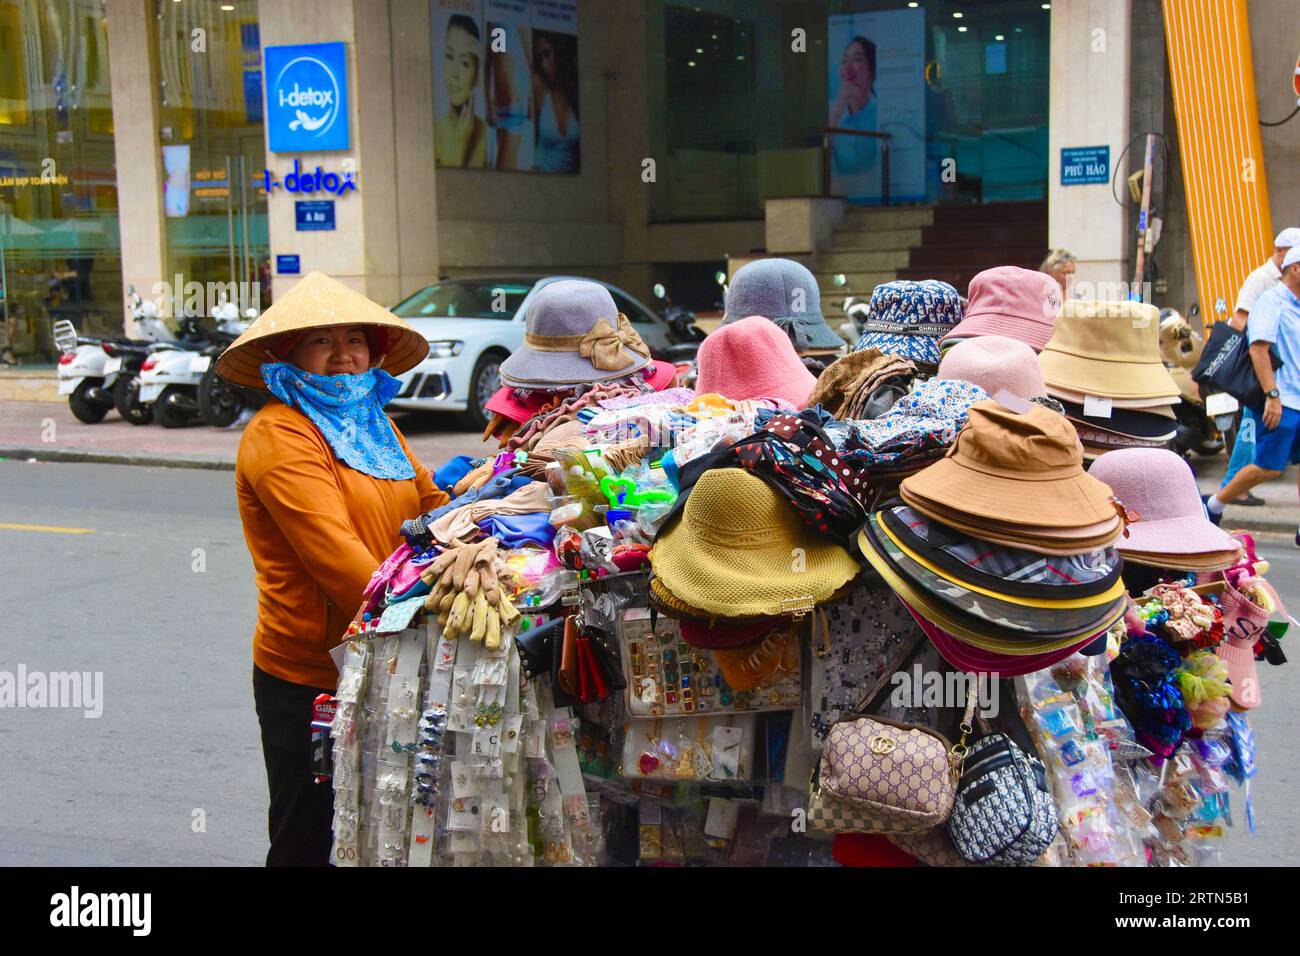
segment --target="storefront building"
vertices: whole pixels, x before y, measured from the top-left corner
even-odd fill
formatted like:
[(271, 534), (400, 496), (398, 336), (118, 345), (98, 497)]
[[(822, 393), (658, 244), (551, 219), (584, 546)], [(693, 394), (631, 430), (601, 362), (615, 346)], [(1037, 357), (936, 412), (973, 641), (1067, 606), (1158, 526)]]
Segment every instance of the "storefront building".
[[(703, 311), (719, 304), (715, 272), (753, 255), (776, 251), (809, 261), (829, 292), (831, 275), (844, 274), (855, 293), (896, 275), (931, 274), (954, 281), (996, 261), (1035, 266), (1050, 246), (1066, 246), (1079, 258), (1081, 279), (1129, 280), (1137, 217), (1123, 180), (1142, 165), (1141, 134), (1156, 131), (1171, 148), (1155, 179), (1165, 231), (1158, 253), (1157, 302), (1184, 307), (1197, 297), (1160, 0), (1043, 3), (1038, 0), (751, 0), (123, 0), (0, 0), (0, 242), (9, 337), (19, 356), (49, 353), (49, 324), (62, 316), (89, 332), (118, 329), (128, 288), (153, 295), (172, 311), (210, 308), (214, 294), (260, 308), (308, 271), (322, 269), (389, 305), (441, 276), (476, 272), (573, 273), (614, 281), (647, 300), (653, 282), (667, 283), (677, 301)], [(1250, 4), (1250, 39), (1261, 117), (1280, 120), (1290, 108), (1294, 45), (1275, 24), (1287, 0)], [(1283, 161), (1293, 127), (1265, 128), (1260, 166), (1268, 170), (1273, 225), (1289, 224), (1300, 179)], [(973, 207), (961, 221), (999, 238), (976, 250), (945, 247), (935, 208)], [(1106, 183), (1065, 182), (1062, 150), (1107, 148)]]

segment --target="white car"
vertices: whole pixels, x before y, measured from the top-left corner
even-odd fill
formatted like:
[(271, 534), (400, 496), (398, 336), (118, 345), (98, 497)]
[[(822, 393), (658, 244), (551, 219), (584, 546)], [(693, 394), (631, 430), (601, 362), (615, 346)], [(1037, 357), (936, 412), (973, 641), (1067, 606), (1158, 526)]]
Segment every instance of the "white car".
[[(526, 305), (533, 291), (541, 285), (571, 276), (494, 275), (446, 279), (425, 287), (390, 310), (412, 326), (429, 341), (430, 351), (425, 361), (399, 377), (404, 387), (389, 406), (396, 409), (459, 412), (467, 425), (481, 430), (491, 417), (484, 405), (500, 387), (499, 364), (524, 342)], [(667, 321), (620, 288), (602, 282), (609, 290), (619, 310), (630, 319), (655, 356), (665, 355), (671, 343)]]

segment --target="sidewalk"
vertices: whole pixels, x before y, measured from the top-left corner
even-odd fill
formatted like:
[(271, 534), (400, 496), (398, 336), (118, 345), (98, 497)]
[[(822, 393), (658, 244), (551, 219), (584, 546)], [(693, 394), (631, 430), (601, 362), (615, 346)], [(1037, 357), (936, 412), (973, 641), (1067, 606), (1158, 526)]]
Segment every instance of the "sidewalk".
[(0, 402), (67, 402), (66, 397), (61, 398), (57, 393), (58, 382), (56, 366), (47, 365), (20, 366), (0, 366)]
[[(1226, 508), (1222, 524), (1225, 529), (1241, 529), (1255, 531), (1281, 533), (1289, 537), (1295, 534), (1300, 517), (1300, 495), (1297, 490), (1297, 470), (1291, 466), (1279, 479), (1257, 486), (1253, 493), (1266, 501), (1264, 506), (1248, 507), (1230, 504)], [(1218, 491), (1227, 468), (1226, 455), (1213, 458), (1193, 458), (1191, 463), (1203, 495)]]
[[(0, 458), (25, 460), (106, 462), (131, 465), (233, 470), (242, 432), (199, 425), (182, 429), (165, 429), (156, 424), (136, 427), (122, 420), (112, 410), (102, 423), (88, 426), (76, 420), (65, 401), (61, 404), (42, 402), (0, 401)], [(431, 470), (456, 454), (484, 455), (496, 450), (494, 446), (485, 445), (474, 432), (447, 430), (456, 427), (452, 421), (435, 416), (405, 414), (394, 416), (418, 459)]]
[[(75, 420), (66, 403), (0, 401), (0, 458), (102, 462), (161, 467), (190, 467), (233, 470), (241, 432), (201, 426), (168, 431), (155, 424), (134, 427), (111, 412), (101, 424), (86, 425)], [(473, 432), (451, 430), (459, 427), (448, 417), (399, 413), (394, 417), (417, 457), (431, 470), (456, 454), (485, 455), (495, 451), (495, 446), (483, 444)], [(1293, 536), (1300, 518), (1300, 504), (1294, 467), (1279, 479), (1258, 487), (1255, 492), (1268, 503), (1260, 507), (1228, 506), (1223, 526)], [(1226, 470), (1226, 457), (1192, 459), (1203, 494), (1217, 489)]]

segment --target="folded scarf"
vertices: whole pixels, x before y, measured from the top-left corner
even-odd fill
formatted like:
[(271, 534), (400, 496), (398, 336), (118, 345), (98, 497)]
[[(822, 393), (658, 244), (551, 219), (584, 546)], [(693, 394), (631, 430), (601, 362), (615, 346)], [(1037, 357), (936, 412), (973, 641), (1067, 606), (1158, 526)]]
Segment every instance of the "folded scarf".
[(478, 501), (442, 515), (430, 525), (430, 531), (436, 541), (445, 548), (470, 543), (479, 533), (478, 523), (493, 514), (521, 514), (532, 512), (550, 511), (547, 487), (543, 482), (530, 481), (503, 498)]
[(270, 392), (287, 405), (297, 408), (316, 425), (338, 459), (359, 472), (381, 479), (402, 480), (415, 478), (415, 470), (383, 408), (400, 391), (401, 383), (383, 369), (370, 369), (360, 374), (327, 376), (310, 373), (284, 362), (268, 363), (261, 365), (261, 374)]
[(549, 523), (549, 511), (518, 514), (493, 514), (478, 522), (478, 527), (487, 534), (498, 539), (503, 548), (518, 548), (528, 544), (534, 544), (549, 548), (554, 540), (556, 529)]

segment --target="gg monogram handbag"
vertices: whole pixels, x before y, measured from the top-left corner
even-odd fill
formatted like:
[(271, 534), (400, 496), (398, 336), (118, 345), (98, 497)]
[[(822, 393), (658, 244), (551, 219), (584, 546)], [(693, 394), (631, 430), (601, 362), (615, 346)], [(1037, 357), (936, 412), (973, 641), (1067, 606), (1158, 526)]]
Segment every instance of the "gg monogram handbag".
[(968, 699), (960, 743), (954, 746), (940, 733), (922, 725), (893, 722), (880, 717), (850, 716), (832, 725), (821, 760), (812, 772), (808, 819), (816, 829), (834, 832), (865, 832), (891, 834), (921, 833), (946, 823), (954, 803), (961, 763), (966, 753), (965, 740), (970, 728), (976, 702), (974, 693)]

